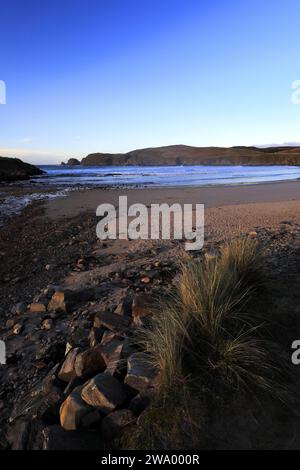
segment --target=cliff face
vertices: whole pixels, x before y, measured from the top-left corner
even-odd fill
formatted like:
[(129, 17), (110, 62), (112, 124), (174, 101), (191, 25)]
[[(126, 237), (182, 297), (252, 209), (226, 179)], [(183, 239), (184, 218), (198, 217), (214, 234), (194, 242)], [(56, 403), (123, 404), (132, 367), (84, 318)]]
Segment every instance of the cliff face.
[(201, 164), (210, 165), (300, 165), (300, 147), (272, 147), (268, 148), (244, 147), (232, 147), (228, 148), (220, 147), (192, 147), (179, 145), (170, 146), (137, 150), (132, 151), (125, 154), (117, 154), (97, 153), (91, 154), (81, 160), (81, 164), (87, 166), (110, 166), (114, 165), (131, 166), (135, 165), (140, 166), (145, 166), (197, 165)]
[(33, 165), (26, 163), (21, 160), (16, 158), (0, 157), (0, 181), (11, 181), (29, 179), (31, 176), (43, 174), (44, 172), (38, 168)]

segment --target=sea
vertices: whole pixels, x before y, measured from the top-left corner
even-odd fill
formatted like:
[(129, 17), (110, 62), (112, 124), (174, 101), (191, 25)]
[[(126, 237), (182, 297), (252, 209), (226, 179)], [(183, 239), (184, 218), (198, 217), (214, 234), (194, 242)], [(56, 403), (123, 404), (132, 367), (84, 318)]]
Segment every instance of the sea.
[(0, 226), (10, 217), (19, 213), (32, 202), (61, 197), (65, 197), (72, 191), (88, 189), (99, 187), (106, 188), (142, 188), (169, 187), (193, 187), (225, 185), (243, 185), (300, 179), (300, 166), (184, 166), (127, 166), (92, 167), (80, 166), (46, 165), (41, 165), (40, 167), (45, 173), (28, 181), (12, 183), (11, 191), (0, 190)]
[(277, 181), (294, 180), (300, 178), (300, 166), (169, 166), (165, 167), (161, 166), (153, 166), (149, 167), (133, 166), (88, 167), (82, 166), (66, 167), (59, 165), (39, 166), (46, 174), (33, 179), (33, 181), (62, 187), (79, 186), (93, 187), (120, 186), (156, 187), (226, 185), (249, 184)]

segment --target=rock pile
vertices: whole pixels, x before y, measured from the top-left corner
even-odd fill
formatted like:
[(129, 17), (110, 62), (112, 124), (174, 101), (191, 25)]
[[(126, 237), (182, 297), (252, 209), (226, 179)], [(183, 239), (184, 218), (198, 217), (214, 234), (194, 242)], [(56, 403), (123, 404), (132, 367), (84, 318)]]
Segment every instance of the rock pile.
[[(13, 335), (20, 335), (22, 330), (27, 337), (39, 337), (42, 345), (35, 355), (34, 363), (37, 371), (48, 370), (51, 365), (51, 370), (29, 393), (18, 400), (9, 419), (8, 440), (12, 449), (42, 449), (67, 448), (102, 449), (104, 441), (108, 445), (113, 445), (113, 440), (119, 436), (126, 427), (135, 423), (139, 415), (149, 404), (155, 388), (156, 371), (151, 368), (147, 355), (138, 351), (134, 341), (137, 319), (152, 315), (149, 295), (141, 293), (130, 295), (130, 299), (124, 298), (115, 311), (103, 310), (101, 304), (94, 300), (100, 294), (99, 290), (90, 289), (75, 291), (57, 289), (52, 292), (51, 297), (34, 299), (25, 312), (23, 306), (17, 305), (13, 311), (18, 312), (18, 323), (11, 322), (10, 327)], [(74, 321), (74, 315), (83, 300), (90, 305), (90, 310), (79, 310), (82, 314), (86, 313), (90, 319), (85, 321), (80, 317), (81, 328), (85, 322), (89, 326), (81, 331), (82, 342), (59, 342), (59, 331), (63, 329), (63, 322)], [(52, 359), (62, 357), (55, 365)], [(60, 351), (51, 351), (51, 347), (58, 347)], [(66, 439), (64, 446), (59, 439)], [(55, 338), (55, 343), (51, 344), (51, 338)]]

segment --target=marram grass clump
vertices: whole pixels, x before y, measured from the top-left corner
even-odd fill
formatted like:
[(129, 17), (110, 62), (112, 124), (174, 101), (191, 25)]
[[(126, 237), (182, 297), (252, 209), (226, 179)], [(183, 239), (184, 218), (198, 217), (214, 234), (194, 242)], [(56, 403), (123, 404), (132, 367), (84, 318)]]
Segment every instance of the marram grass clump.
[(180, 278), (176, 290), (168, 300), (161, 303), (154, 316), (152, 328), (142, 332), (142, 341), (144, 349), (148, 352), (154, 365), (159, 369), (161, 391), (175, 390), (179, 383), (195, 390), (210, 387), (215, 389), (218, 385), (227, 389), (261, 389), (272, 392), (273, 386), (272, 378), (276, 372), (276, 368), (268, 353), (264, 343), (257, 333), (261, 325), (253, 324), (250, 314), (246, 313), (247, 306), (263, 282), (263, 259), (256, 241), (248, 238), (241, 238), (223, 246), (219, 256), (199, 261), (190, 260), (182, 265)]

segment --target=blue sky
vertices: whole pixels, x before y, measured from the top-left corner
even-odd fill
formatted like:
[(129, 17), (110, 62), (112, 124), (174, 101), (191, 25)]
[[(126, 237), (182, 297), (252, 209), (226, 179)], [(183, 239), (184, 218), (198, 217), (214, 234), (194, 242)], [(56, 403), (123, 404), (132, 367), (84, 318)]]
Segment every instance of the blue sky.
[(174, 144), (227, 146), (278, 143), (299, 141), (300, 107), (291, 103), (291, 83), (300, 78), (300, 36), (299, 29), (300, 3), (296, 0), (259, 1), (255, 0), (199, 1), (159, 0), (41, 0), (0, 0), (0, 79), (6, 82), (7, 104), (0, 106), (0, 155), (19, 156), (34, 163), (58, 162), (69, 157), (82, 157), (91, 152), (122, 152), (144, 147)]

